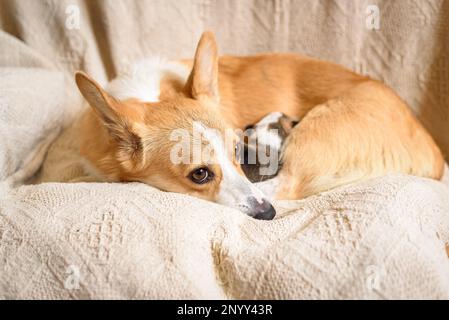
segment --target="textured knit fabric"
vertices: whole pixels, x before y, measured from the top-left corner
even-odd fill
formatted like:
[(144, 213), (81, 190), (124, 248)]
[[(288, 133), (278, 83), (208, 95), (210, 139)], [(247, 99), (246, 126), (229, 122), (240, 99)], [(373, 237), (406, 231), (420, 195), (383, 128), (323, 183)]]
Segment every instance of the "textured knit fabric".
[(56, 183), (19, 187), (0, 199), (0, 298), (236, 298), (240, 299), (323, 298), (449, 298), (449, 263), (444, 246), (449, 230), (449, 200), (447, 187), (437, 182), (410, 177), (397, 176), (379, 179), (299, 201), (274, 203), (280, 213), (274, 221), (258, 221), (229, 208), (182, 195), (161, 192), (142, 184)]

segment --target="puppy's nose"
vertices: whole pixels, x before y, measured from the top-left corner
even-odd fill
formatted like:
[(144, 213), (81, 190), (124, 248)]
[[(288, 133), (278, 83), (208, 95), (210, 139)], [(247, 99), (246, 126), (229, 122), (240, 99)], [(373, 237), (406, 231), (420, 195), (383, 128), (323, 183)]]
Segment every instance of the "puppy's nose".
[(271, 220), (275, 217), (276, 213), (275, 209), (274, 208), (271, 204), (270, 202), (265, 199), (262, 199), (262, 202), (257, 201), (255, 197), (250, 197), (249, 201), (251, 206), (252, 215), (255, 219), (262, 220)]

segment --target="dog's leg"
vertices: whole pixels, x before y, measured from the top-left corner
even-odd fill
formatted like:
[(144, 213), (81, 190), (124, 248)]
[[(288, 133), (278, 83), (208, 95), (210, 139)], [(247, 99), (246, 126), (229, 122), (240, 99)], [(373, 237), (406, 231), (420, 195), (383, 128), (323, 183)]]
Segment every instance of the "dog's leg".
[(442, 176), (444, 161), (440, 151), (431, 137), (416, 119), (403, 101), (391, 90), (377, 81), (368, 80), (352, 88), (340, 96), (312, 109), (291, 132), (285, 143), (282, 156), (284, 166), (279, 174), (280, 182), (277, 199), (299, 199), (346, 184), (393, 172), (397, 172), (438, 179)]

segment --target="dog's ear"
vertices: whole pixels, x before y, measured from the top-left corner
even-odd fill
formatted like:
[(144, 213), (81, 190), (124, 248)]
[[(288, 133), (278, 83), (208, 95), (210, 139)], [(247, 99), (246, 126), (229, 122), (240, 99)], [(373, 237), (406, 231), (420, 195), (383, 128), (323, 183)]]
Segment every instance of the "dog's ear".
[(118, 102), (111, 96), (94, 80), (88, 75), (82, 71), (78, 71), (75, 75), (75, 80), (78, 87), (81, 93), (95, 112), (100, 118), (104, 123), (109, 124), (117, 121), (119, 117), (118, 111)]
[(218, 53), (216, 41), (214, 34), (210, 31), (206, 31), (202, 35), (197, 46), (191, 73), (186, 84), (185, 90), (188, 95), (198, 100), (207, 99), (211, 100), (216, 103), (219, 103), (218, 78)]
[(124, 162), (131, 159), (135, 160), (142, 155), (142, 138), (133, 130), (131, 125), (123, 114), (126, 112), (126, 106), (108, 94), (98, 83), (83, 72), (76, 72), (75, 77), (76, 83), (80, 91), (108, 131), (110, 135), (120, 146), (120, 151)]

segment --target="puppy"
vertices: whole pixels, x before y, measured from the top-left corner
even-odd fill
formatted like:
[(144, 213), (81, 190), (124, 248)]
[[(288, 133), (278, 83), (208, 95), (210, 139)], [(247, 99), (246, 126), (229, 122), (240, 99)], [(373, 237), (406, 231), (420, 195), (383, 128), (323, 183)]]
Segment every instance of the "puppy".
[(444, 161), (440, 151), (431, 137), (400, 98), (383, 83), (354, 73), (338, 65), (294, 54), (265, 54), (243, 57), (225, 56), (219, 57), (214, 34), (205, 31), (198, 44), (194, 59), (172, 62), (161, 60), (146, 60), (116, 79), (105, 89), (83, 72), (76, 73), (76, 84), (91, 108), (84, 116), (80, 134), (82, 154), (86, 160), (88, 170), (102, 181), (139, 181), (167, 191), (184, 193), (237, 208), (256, 219), (272, 219), (276, 213), (266, 196), (246, 178), (240, 164), (242, 137), (231, 130), (243, 130), (274, 111), (302, 121), (292, 128), (281, 149), (282, 168), (277, 175), (279, 186), (275, 191), (275, 199), (300, 199), (345, 184), (396, 172), (438, 179), (442, 176)]
[[(272, 179), (278, 174), (282, 166), (281, 157), (281, 149), (287, 137), (295, 125), (300, 122), (280, 112), (274, 112), (269, 114), (253, 125), (247, 126), (245, 130), (245, 138), (243, 157), (241, 164), (244, 173), (252, 183), (257, 183)], [(269, 171), (269, 166), (273, 166), (273, 170)], [(274, 152), (276, 157), (271, 157)]]

